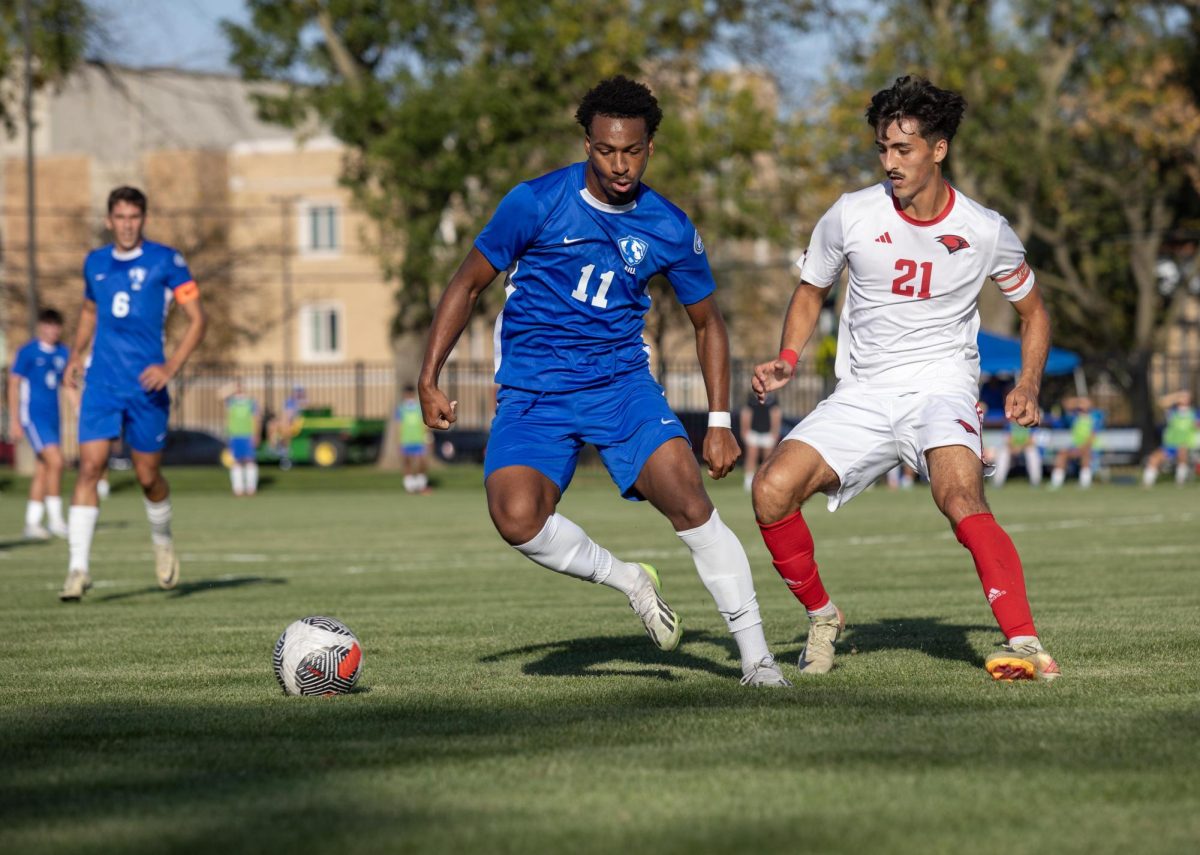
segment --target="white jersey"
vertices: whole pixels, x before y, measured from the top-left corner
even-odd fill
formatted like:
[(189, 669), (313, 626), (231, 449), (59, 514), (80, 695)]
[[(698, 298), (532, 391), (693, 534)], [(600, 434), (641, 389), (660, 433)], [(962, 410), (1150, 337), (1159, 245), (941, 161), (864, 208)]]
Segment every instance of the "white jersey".
[(798, 262), (802, 281), (825, 289), (835, 284), (845, 264), (849, 264), (849, 283), (839, 328), (836, 374), (839, 380), (888, 387), (927, 388), (931, 385), (978, 385), (979, 372), (977, 299), (985, 280), (990, 277), (1009, 302), (1023, 299), (1035, 286), (1035, 277), (1025, 260), (1024, 247), (1004, 218), (952, 189), (945, 209), (934, 220), (918, 221), (902, 211), (891, 193), (890, 181), (842, 196), (817, 223), (807, 252)]

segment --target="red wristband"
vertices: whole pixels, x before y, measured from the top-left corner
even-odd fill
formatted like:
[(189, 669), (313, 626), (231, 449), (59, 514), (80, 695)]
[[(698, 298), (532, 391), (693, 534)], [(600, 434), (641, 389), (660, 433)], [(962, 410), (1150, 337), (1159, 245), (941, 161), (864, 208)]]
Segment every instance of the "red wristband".
[(799, 355), (797, 352), (791, 349), (785, 348), (780, 351), (778, 359), (789, 364), (790, 367), (795, 368), (798, 361)]

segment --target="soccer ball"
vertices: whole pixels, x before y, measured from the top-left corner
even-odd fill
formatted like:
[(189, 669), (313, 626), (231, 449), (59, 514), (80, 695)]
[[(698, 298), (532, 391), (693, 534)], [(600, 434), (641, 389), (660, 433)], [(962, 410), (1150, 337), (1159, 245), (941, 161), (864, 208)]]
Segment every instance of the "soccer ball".
[(353, 688), (361, 671), (363, 654), (359, 641), (346, 625), (333, 618), (321, 616), (309, 616), (291, 623), (279, 638), (274, 648), (273, 661), (275, 676), (287, 695), (333, 695), (347, 693)]

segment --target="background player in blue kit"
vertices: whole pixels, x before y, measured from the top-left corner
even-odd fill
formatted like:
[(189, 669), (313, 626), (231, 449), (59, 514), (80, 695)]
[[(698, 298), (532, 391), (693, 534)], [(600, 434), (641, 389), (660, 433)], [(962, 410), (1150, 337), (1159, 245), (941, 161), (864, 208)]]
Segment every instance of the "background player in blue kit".
[[(62, 514), (61, 479), (64, 463), (59, 439), (60, 425), (59, 392), (68, 359), (68, 349), (60, 343), (63, 321), (61, 314), (52, 308), (39, 312), (35, 338), (18, 350), (9, 378), (10, 435), (15, 443), (23, 436), (27, 438), (36, 456), (35, 472), (31, 481), (24, 531), (25, 538), (45, 540), (52, 534), (67, 537), (67, 527)], [(48, 516), (48, 529), (42, 526), (43, 513)]]
[[(98, 514), (97, 485), (107, 466), (111, 442), (123, 433), (129, 446), (136, 475), (143, 491), (156, 557), (156, 574), (160, 588), (169, 589), (177, 585), (180, 567), (172, 544), (170, 489), (159, 468), (168, 427), (169, 397), (166, 387), (202, 340), (206, 325), (198, 290), (182, 255), (172, 248), (143, 239), (147, 200), (139, 189), (121, 186), (109, 193), (106, 224), (115, 238), (112, 244), (91, 251), (84, 262), (85, 298), (65, 380), (69, 385), (78, 384), (89, 345), (94, 345), (81, 404), (79, 431), (80, 469), (69, 514), (69, 571), (59, 599), (79, 600), (90, 585), (89, 552)], [(188, 318), (188, 326), (169, 360), (164, 355), (164, 323), (172, 302), (178, 303)]]
[(489, 512), (502, 538), (533, 561), (557, 572), (615, 588), (626, 594), (654, 643), (667, 651), (678, 645), (682, 630), (676, 613), (660, 598), (657, 572), (648, 565), (619, 560), (555, 510), (585, 443), (593, 443), (625, 499), (645, 499), (666, 516), (691, 552), (699, 574), (738, 644), (745, 684), (787, 686), (766, 645), (747, 556), (735, 535), (724, 525), (706, 493), (687, 436), (649, 371), (649, 351), (642, 339), (649, 278), (664, 273), (692, 321), (711, 411), (702, 454), (714, 479), (727, 475), (741, 453), (730, 429), (728, 333), (713, 294), (715, 286), (700, 236), (684, 213), (640, 181), (654, 149), (653, 138), (662, 114), (648, 87), (623, 77), (603, 81), (585, 96), (575, 116), (584, 129), (586, 160), (516, 186), (503, 200), (449, 284), (434, 315), (418, 388), (426, 424), (444, 430), (455, 421), (455, 406), (438, 387), (439, 374), (482, 291), (505, 269), (506, 306), (497, 321), (496, 382), (501, 386), (484, 464)]

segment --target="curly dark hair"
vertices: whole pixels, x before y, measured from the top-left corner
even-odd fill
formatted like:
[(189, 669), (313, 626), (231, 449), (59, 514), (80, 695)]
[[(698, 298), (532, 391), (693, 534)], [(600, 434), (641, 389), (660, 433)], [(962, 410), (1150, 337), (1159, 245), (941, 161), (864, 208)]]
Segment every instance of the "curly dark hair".
[(107, 202), (107, 209), (110, 214), (118, 202), (126, 202), (135, 205), (144, 214), (147, 209), (147, 198), (141, 190), (131, 186), (120, 186), (110, 192)]
[(936, 87), (929, 80), (917, 76), (907, 75), (898, 78), (892, 87), (877, 92), (872, 98), (866, 113), (867, 122), (878, 132), (894, 121), (904, 118), (912, 118), (918, 120), (921, 136), (931, 142), (941, 139), (952, 140), (967, 106), (965, 99), (958, 93)]
[(589, 135), (592, 121), (596, 115), (617, 118), (641, 118), (645, 121), (648, 139), (653, 137), (662, 119), (662, 112), (655, 97), (646, 85), (618, 74), (602, 81), (585, 94), (575, 114), (576, 119)]

